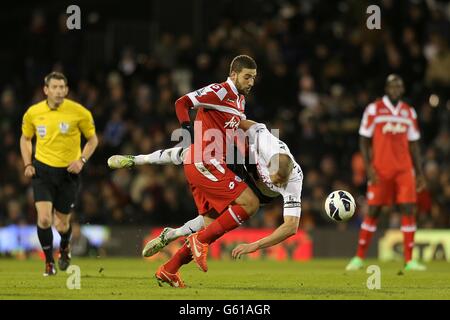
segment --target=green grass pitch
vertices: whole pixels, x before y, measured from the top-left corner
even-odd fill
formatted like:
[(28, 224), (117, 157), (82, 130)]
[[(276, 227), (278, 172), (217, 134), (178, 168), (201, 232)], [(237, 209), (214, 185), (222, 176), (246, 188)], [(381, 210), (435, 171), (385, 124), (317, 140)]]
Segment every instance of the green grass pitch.
[(366, 285), (369, 275), (365, 269), (357, 272), (345, 272), (344, 268), (348, 260), (340, 259), (316, 259), (309, 262), (287, 262), (242, 260), (238, 261), (209, 261), (209, 272), (203, 273), (192, 263), (180, 269), (183, 279), (189, 287), (184, 289), (179, 289), (168, 287), (159, 287), (154, 277), (154, 273), (161, 261), (146, 261), (141, 259), (117, 258), (95, 258), (93, 259), (73, 259), (73, 264), (79, 266), (81, 271), (81, 288), (69, 290), (66, 284), (69, 274), (59, 271), (55, 277), (42, 277), (43, 262), (36, 260), (19, 261), (10, 259), (0, 259), (0, 299), (157, 299), (170, 300), (187, 299), (191, 300), (200, 299), (234, 300), (245, 299), (255, 300), (284, 299), (294, 300), (303, 299), (450, 299), (450, 264), (445, 262), (428, 263), (428, 272), (401, 272), (401, 262), (382, 263), (376, 260), (367, 261), (367, 265), (376, 263), (381, 269), (381, 289), (369, 290)]

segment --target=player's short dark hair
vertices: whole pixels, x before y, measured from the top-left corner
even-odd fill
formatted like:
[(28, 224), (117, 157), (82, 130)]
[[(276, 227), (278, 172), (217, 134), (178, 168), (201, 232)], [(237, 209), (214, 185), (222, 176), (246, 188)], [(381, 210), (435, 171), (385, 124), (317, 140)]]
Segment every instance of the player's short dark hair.
[(50, 73), (44, 78), (44, 82), (45, 86), (48, 86), (50, 82), (51, 79), (62, 80), (64, 80), (66, 86), (68, 85), (68, 81), (65, 75), (60, 72), (55, 72), (55, 71)]
[(254, 59), (247, 55), (240, 55), (235, 57), (232, 61), (230, 65), (230, 75), (233, 71), (238, 73), (241, 72), (243, 68), (251, 69), (257, 69), (257, 65)]

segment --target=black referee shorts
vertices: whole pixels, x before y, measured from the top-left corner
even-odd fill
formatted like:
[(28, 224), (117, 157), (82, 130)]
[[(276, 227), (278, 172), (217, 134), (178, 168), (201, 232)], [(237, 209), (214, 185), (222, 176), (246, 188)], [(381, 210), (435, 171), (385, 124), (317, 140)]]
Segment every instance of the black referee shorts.
[(49, 201), (53, 203), (53, 208), (59, 212), (65, 214), (69, 214), (71, 210), (75, 205), (80, 185), (80, 178), (78, 174), (69, 173), (66, 168), (58, 168), (47, 165), (35, 159), (33, 163), (36, 173), (32, 180), (32, 184), (35, 202), (42, 201)]

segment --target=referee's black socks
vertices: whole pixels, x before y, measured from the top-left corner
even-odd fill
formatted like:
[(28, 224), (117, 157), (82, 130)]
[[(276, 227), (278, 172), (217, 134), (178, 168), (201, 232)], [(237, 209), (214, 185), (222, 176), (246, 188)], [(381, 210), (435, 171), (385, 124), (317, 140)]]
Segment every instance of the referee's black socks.
[(61, 236), (60, 249), (60, 250), (64, 250), (68, 247), (72, 231), (72, 229), (71, 225), (69, 225), (69, 229), (65, 232), (63, 233), (59, 232), (60, 236)]
[(37, 231), (39, 240), (42, 248), (45, 254), (46, 260), (46, 262), (54, 262), (53, 253), (53, 235), (51, 227), (44, 229), (37, 226)]

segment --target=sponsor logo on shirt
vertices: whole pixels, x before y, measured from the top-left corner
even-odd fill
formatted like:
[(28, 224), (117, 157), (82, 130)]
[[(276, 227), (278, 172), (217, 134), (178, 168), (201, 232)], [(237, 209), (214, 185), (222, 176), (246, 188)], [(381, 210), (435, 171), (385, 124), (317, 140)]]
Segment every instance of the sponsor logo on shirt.
[(224, 127), (225, 128), (235, 129), (239, 126), (240, 120), (240, 119), (235, 116), (233, 116), (229, 121), (225, 122)]
[(384, 134), (388, 133), (397, 134), (405, 133), (407, 131), (407, 127), (404, 125), (403, 125), (400, 123), (393, 124), (392, 122), (388, 122), (383, 126), (382, 131), (383, 135)]

